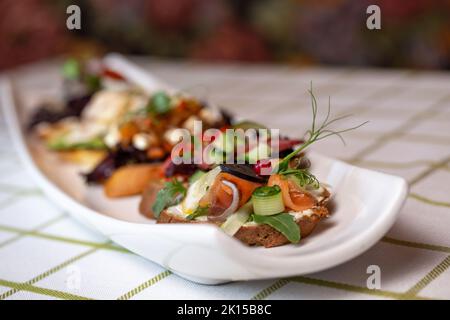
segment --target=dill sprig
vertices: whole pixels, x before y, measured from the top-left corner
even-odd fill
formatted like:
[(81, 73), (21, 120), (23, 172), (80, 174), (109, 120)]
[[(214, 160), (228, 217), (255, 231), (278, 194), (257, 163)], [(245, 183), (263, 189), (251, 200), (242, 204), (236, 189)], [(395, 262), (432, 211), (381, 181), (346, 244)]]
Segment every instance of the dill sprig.
[(288, 169), (286, 170), (281, 172), (281, 174), (286, 176), (291, 175), (296, 177), (298, 182), (299, 183), (301, 187), (308, 186), (312, 187), (313, 189), (317, 189), (320, 187), (320, 183), (316, 177), (306, 169)]
[(303, 151), (311, 145), (316, 142), (331, 136), (337, 136), (343, 143), (345, 146), (345, 141), (342, 136), (343, 133), (356, 129), (368, 123), (368, 120), (356, 126), (341, 130), (335, 130), (329, 129), (330, 125), (351, 116), (352, 115), (346, 115), (330, 119), (331, 115), (331, 98), (328, 99), (328, 108), (326, 116), (320, 125), (317, 122), (318, 106), (316, 97), (314, 96), (312, 85), (308, 91), (311, 97), (312, 115), (312, 124), (310, 129), (305, 134), (306, 140), (300, 147), (296, 149), (280, 161), (278, 165), (274, 168), (273, 172), (279, 173), (288, 170), (289, 161), (295, 156)]

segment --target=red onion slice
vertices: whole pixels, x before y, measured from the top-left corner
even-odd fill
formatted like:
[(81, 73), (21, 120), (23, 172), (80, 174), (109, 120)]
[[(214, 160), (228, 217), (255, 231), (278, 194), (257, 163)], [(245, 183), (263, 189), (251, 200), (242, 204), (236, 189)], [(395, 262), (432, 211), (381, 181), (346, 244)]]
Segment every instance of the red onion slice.
[(232, 189), (232, 201), (230, 205), (223, 213), (218, 216), (208, 216), (209, 221), (222, 221), (226, 220), (227, 217), (237, 211), (239, 204), (240, 199), (239, 192), (239, 191), (235, 184), (226, 180), (223, 180), (220, 182)]

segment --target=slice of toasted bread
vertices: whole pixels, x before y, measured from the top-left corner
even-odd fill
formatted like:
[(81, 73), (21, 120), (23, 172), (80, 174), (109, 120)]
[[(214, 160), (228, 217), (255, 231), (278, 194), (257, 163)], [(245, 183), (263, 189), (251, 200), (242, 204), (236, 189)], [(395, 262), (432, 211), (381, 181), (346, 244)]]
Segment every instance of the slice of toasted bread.
[[(246, 224), (240, 228), (234, 236), (241, 241), (249, 245), (263, 246), (267, 248), (279, 246), (289, 243), (289, 240), (281, 233), (270, 226), (265, 224), (260, 224), (250, 225)], [(301, 217), (295, 220), (300, 229), (300, 233), (302, 239), (310, 235), (320, 220), (328, 216), (328, 211), (326, 207), (316, 207), (311, 209), (312, 213)]]
[[(251, 246), (263, 246), (267, 248), (284, 245), (289, 243), (289, 240), (281, 233), (270, 226), (265, 224), (257, 224), (249, 223), (241, 227), (234, 236), (235, 237), (244, 243)], [(328, 216), (328, 210), (325, 206), (312, 208), (310, 214), (301, 216), (295, 220), (300, 229), (301, 238), (307, 237), (314, 229), (320, 220)], [(157, 223), (209, 223), (208, 221), (202, 220), (188, 220), (177, 215), (173, 215), (166, 210), (160, 213)]]
[[(265, 224), (247, 223), (241, 227), (234, 236), (245, 244), (253, 246), (263, 246), (267, 248), (279, 246), (289, 243), (289, 240), (281, 233), (272, 227)], [(301, 238), (304, 238), (311, 234), (311, 233), (319, 222), (324, 218), (328, 216), (329, 212), (326, 205), (330, 198), (330, 192), (324, 187), (320, 196), (320, 200), (317, 206), (310, 209), (308, 213), (299, 215), (294, 217), (295, 220), (300, 229)], [(179, 215), (172, 214), (167, 210), (160, 213), (157, 223), (213, 223), (205, 220), (189, 220)], [(215, 223), (213, 224), (220, 225), (220, 223)]]

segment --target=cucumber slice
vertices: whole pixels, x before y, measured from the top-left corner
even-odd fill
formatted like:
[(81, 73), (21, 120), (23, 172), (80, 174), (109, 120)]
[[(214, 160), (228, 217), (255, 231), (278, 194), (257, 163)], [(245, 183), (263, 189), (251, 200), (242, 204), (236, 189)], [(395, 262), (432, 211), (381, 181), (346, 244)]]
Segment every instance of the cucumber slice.
[(227, 234), (232, 237), (248, 220), (252, 212), (252, 210), (253, 206), (251, 201), (250, 201), (244, 205), (237, 211), (233, 214), (229, 216), (225, 222), (221, 225), (221, 229)]
[(252, 193), (252, 199), (254, 210), (255, 215), (267, 216), (274, 215), (284, 211), (285, 207), (283, 202), (281, 190), (279, 186), (262, 186), (264, 187), (259, 187)]

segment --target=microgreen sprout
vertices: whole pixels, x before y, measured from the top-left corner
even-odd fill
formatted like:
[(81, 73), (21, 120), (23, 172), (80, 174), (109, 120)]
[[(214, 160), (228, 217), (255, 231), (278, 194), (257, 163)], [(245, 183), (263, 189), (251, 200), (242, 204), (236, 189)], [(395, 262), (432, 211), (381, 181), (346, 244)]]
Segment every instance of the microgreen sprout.
[(317, 100), (313, 92), (311, 83), (311, 87), (308, 91), (311, 97), (312, 115), (312, 124), (310, 129), (306, 133), (306, 138), (304, 143), (280, 161), (280, 163), (274, 168), (273, 172), (278, 173), (288, 170), (289, 161), (295, 156), (299, 154), (312, 144), (316, 142), (331, 136), (337, 136), (343, 143), (345, 146), (345, 141), (342, 136), (343, 133), (356, 129), (366, 124), (368, 120), (358, 125), (346, 129), (338, 130), (334, 130), (330, 129), (330, 125), (351, 116), (352, 115), (347, 115), (341, 116), (331, 119), (331, 98), (328, 99), (328, 108), (327, 113), (322, 123), (318, 124), (317, 121), (318, 107)]

